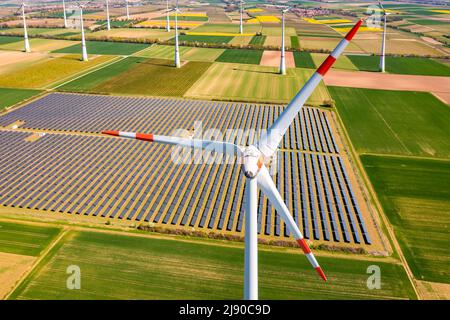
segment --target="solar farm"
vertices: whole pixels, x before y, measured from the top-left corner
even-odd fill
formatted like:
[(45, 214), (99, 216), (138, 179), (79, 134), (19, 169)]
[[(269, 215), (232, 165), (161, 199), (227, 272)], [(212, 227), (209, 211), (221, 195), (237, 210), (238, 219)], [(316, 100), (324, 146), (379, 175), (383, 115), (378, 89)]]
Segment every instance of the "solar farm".
[[(450, 86), (449, 11), (446, 5), (389, 1), (376, 5), (361, 2), (301, 1), (274, 2), (254, 1), (184, 1), (129, 0), (59, 1), (39, 0), (39, 4), (6, 0), (0, 3), (0, 299), (86, 300), (113, 299), (247, 299), (450, 299), (449, 215), (450, 209), (450, 128)], [(68, 266), (81, 269), (81, 288), (67, 289)], [(373, 281), (374, 266), (381, 269), (381, 282)]]

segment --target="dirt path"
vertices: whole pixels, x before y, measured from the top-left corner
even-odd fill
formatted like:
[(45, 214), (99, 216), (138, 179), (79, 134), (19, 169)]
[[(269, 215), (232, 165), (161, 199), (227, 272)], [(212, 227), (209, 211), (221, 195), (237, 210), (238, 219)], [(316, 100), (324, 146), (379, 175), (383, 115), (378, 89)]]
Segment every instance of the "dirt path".
[(354, 72), (331, 70), (327, 73), (324, 79), (326, 85), (362, 88), (392, 90), (418, 91), (431, 92), (439, 96), (445, 102), (450, 104), (450, 77), (430, 76), (408, 75), (404, 75), (369, 72)]

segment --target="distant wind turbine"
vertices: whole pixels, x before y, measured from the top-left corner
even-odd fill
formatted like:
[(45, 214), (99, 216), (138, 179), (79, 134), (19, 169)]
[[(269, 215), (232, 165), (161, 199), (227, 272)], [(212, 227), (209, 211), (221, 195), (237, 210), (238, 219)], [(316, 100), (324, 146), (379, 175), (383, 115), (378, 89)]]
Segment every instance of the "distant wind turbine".
[(169, 15), (169, 12), (174, 12), (175, 24), (175, 52), (174, 56), (175, 62), (174, 60), (175, 66), (176, 68), (180, 68), (181, 64), (180, 62), (179, 45), (178, 26), (178, 13), (182, 13), (181, 12), (178, 7), (178, 0), (176, 2), (176, 6), (173, 8), (167, 11)]
[(110, 18), (109, 9), (109, 0), (106, 0), (106, 9), (107, 25), (107, 30), (111, 30)]
[(127, 20), (130, 20), (129, 9), (129, 5), (128, 0), (125, 0), (126, 4), (126, 12)]
[(383, 6), (382, 5), (380, 0), (379, 5), (383, 12), (383, 29), (382, 42), (381, 51), (379, 68), (381, 72), (385, 72), (385, 55), (386, 41), (387, 21), (387, 13)]
[(279, 73), (285, 76), (286, 72), (285, 53), (285, 14), (291, 9), (289, 8), (281, 8), (282, 18), (282, 36), (281, 51), (281, 55)]
[(63, 10), (64, 24), (64, 28), (68, 28), (67, 19), (66, 11), (65, 0), (62, 1), (63, 6)]
[(347, 46), (361, 25), (363, 20), (359, 20), (316, 71), (275, 121), (266, 133), (261, 136), (257, 144), (249, 146), (240, 146), (226, 142), (138, 133), (117, 131), (105, 131), (101, 133), (115, 136), (197, 149), (205, 149), (212, 152), (227, 154), (233, 157), (237, 156), (242, 167), (245, 181), (245, 222), (244, 299), (254, 300), (258, 299), (258, 230), (257, 225), (258, 203), (258, 186), (283, 220), (289, 233), (293, 235), (302, 250), (313, 267), (323, 280), (328, 280), (288, 209), (271, 176), (266, 165), (271, 163), (282, 139), (306, 101), (312, 94), (330, 68)]
[(77, 6), (79, 7), (80, 13), (80, 21), (81, 33), (81, 37), (82, 57), (82, 61), (88, 61), (88, 57), (87, 53), (84, 28), (83, 17), (83, 8), (85, 5), (80, 4), (82, 3), (78, 3)]
[(31, 50), (28, 37), (26, 21), (25, 10), (25, 6), (26, 6), (25, 2), (22, 2), (22, 4), (19, 10), (21, 10), (22, 13), (24, 38), (24, 51), (28, 53), (32, 51)]
[(240, 3), (240, 34), (243, 34), (243, 9), (244, 1), (241, 0)]
[(166, 3), (166, 22), (167, 20), (166, 28), (167, 32), (170, 32), (170, 15), (169, 4), (169, 0), (167, 0)]

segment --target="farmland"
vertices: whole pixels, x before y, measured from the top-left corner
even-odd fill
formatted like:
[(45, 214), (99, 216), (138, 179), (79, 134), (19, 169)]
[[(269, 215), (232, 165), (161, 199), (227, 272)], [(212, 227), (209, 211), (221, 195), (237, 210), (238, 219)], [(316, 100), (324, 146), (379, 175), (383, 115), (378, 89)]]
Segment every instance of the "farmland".
[(253, 50), (233, 49), (226, 49), (215, 61), (222, 62), (236, 63), (251, 64), (259, 64), (263, 53), (263, 51), (259, 50)]
[(35, 90), (19, 89), (4, 88), (0, 88), (0, 94), (1, 98), (0, 103), (0, 111), (5, 108), (9, 107), (16, 104), (28, 99), (38, 94), (40, 91)]
[(336, 107), (347, 129), (353, 144), (359, 153), (375, 153), (422, 156), (446, 158), (450, 157), (450, 148), (448, 142), (449, 132), (450, 111), (447, 106), (429, 93), (394, 91), (333, 87), (329, 87), (331, 95), (336, 101)]
[(211, 63), (205, 62), (189, 62), (180, 68), (173, 67), (172, 63), (165, 60), (149, 59), (111, 79), (93, 88), (96, 92), (109, 93), (148, 95), (182, 96), (203, 74), (209, 67)]
[[(200, 299), (234, 299), (242, 294), (243, 250), (241, 246), (214, 245), (214, 242), (205, 243), (152, 237), (148, 238), (96, 232), (71, 231), (62, 239), (60, 244), (53, 251), (18, 288), (12, 295), (11, 299)], [(375, 262), (383, 269), (383, 285), (381, 290), (368, 290), (366, 284), (367, 277), (366, 268), (374, 262), (359, 260), (319, 257), (322, 265), (328, 273), (330, 281), (325, 284), (318, 279), (308, 262), (301, 254), (295, 254), (260, 250), (260, 298), (265, 299), (332, 299), (391, 298), (395, 299), (414, 298), (414, 294), (400, 265), (381, 262)], [(82, 290), (67, 290), (65, 286), (67, 265), (79, 265), (82, 272)]]
[(58, 228), (21, 224), (0, 221), (0, 252), (4, 252), (18, 254), (22, 255), (37, 256), (48, 246), (51, 241), (60, 231)]
[[(64, 40), (55, 40), (47, 39), (35, 38), (30, 40), (30, 46), (33, 51), (51, 51), (61, 49), (70, 46), (74, 45), (78, 42), (74, 41)], [(18, 41), (20, 42), (16, 42), (0, 45), (0, 50), (17, 50), (15, 51), (23, 50), (24, 46), (23, 41)]]
[[(214, 63), (208, 70), (186, 93), (186, 97), (190, 97), (212, 99), (219, 99), (243, 101), (261, 101), (283, 103), (288, 102), (297, 92), (313, 72), (313, 70), (303, 69), (288, 69), (286, 77), (278, 74), (278, 68), (254, 65), (250, 65), (227, 63)], [(317, 89), (310, 98), (309, 103), (316, 104), (321, 104), (325, 100), (329, 99), (329, 95), (326, 87), (321, 83)]]
[(225, 43), (229, 43), (233, 38), (233, 36), (225, 36), (205, 35), (180, 35), (179, 37), (179, 41), (184, 42), (182, 41), (189, 42), (212, 43), (220, 44)]
[(384, 210), (394, 228), (397, 237), (408, 262), (416, 278), (422, 280), (441, 282), (449, 283), (450, 275), (448, 266), (450, 262), (448, 231), (450, 224), (450, 192), (450, 161), (423, 159), (417, 159), (402, 157), (386, 157), (363, 155), (361, 159)]
[[(143, 57), (147, 58), (168, 59), (174, 59), (174, 46), (162, 45), (154, 45), (150, 47), (135, 54), (135, 56)], [(180, 58), (183, 59), (185, 53), (191, 49), (192, 48), (188, 47), (180, 46), (179, 49), (180, 54)]]
[[(91, 41), (87, 41), (86, 46), (89, 54), (114, 55), (129, 55), (145, 49), (150, 45), (146, 44), (126, 43), (113, 42)], [(53, 51), (55, 53), (81, 53), (81, 44), (77, 44), (72, 46)]]
[(309, 52), (293, 52), (294, 56), (295, 64), (297, 68), (309, 68), (313, 69), (316, 67), (311, 55)]
[(79, 56), (77, 55), (65, 55), (67, 56), (55, 57), (51, 57), (28, 66), (28, 65), (23, 66), (10, 71), (2, 75), (0, 79), (0, 87), (17, 88), (28, 88), (33, 89), (44, 88), (56, 82), (85, 70), (106, 62), (112, 59), (112, 57), (104, 56), (93, 57), (87, 62), (80, 61)]

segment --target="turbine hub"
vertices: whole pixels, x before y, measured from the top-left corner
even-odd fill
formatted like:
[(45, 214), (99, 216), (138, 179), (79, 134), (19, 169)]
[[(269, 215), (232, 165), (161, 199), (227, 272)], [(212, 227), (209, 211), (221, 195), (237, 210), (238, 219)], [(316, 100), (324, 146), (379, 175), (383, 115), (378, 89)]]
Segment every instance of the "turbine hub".
[(263, 158), (261, 152), (254, 146), (249, 146), (244, 150), (243, 154), (243, 158), (244, 174), (247, 178), (251, 179), (255, 178), (263, 164)]

